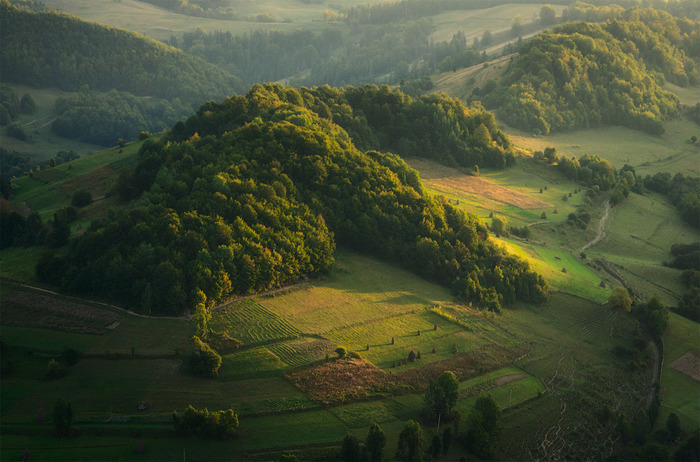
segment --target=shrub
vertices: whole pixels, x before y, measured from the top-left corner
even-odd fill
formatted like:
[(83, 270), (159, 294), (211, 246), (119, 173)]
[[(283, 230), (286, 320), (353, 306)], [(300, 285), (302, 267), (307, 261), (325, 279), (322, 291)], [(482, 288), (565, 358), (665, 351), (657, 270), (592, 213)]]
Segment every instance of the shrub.
[(345, 347), (339, 346), (339, 347), (335, 349), (335, 351), (338, 355), (338, 358), (342, 358), (346, 357), (347, 353), (347, 349)]
[(72, 195), (71, 205), (79, 208), (84, 207), (91, 204), (93, 200), (92, 196), (90, 192), (86, 190), (78, 190)]

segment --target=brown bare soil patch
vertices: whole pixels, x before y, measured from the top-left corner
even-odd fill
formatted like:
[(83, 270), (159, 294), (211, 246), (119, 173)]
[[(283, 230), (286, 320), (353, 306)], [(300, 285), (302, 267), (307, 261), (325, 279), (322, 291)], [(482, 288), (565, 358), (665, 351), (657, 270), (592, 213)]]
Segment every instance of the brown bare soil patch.
[(513, 189), (508, 188), (478, 176), (467, 175), (455, 169), (422, 160), (410, 159), (410, 165), (420, 171), (425, 183), (449, 188), (459, 192), (481, 196), (524, 209), (532, 209), (551, 208), (552, 205)]
[(396, 377), (386, 373), (367, 362), (361, 359), (351, 359), (334, 360), (285, 374), (285, 377), (297, 387), (306, 393), (313, 399), (323, 403), (328, 404), (365, 399), (377, 392), (392, 390), (397, 387), (398, 381)]
[(78, 303), (28, 292), (13, 292), (4, 296), (0, 308), (0, 317), (3, 325), (12, 326), (52, 329), (76, 333), (97, 334), (102, 334), (121, 319), (119, 315), (110, 311)]
[(500, 368), (512, 361), (523, 353), (517, 350), (498, 347), (494, 344), (465, 353), (458, 353), (448, 359), (420, 366), (422, 367), (397, 372), (392, 374), (405, 386), (415, 389), (421, 389), (427, 387), (429, 380), (436, 378), (445, 371), (453, 371), (460, 381)]
[(495, 385), (497, 387), (519, 380), (526, 378), (527, 377), (523, 374), (515, 374), (506, 376), (497, 379)]
[(670, 367), (690, 377), (696, 381), (700, 381), (700, 354), (694, 351), (689, 351), (671, 363)]

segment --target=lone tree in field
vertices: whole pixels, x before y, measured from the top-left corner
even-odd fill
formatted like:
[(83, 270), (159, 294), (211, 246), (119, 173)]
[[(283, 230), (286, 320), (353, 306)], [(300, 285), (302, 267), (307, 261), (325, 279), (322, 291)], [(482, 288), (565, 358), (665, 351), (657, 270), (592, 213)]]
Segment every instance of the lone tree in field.
[(613, 294), (609, 297), (608, 302), (611, 309), (618, 309), (625, 312), (630, 312), (632, 304), (632, 300), (630, 296), (628, 291), (624, 288), (619, 286), (614, 288)]
[(344, 347), (340, 346), (334, 350), (337, 354), (339, 359), (340, 358), (344, 358), (347, 354), (347, 349)]
[(439, 420), (443, 415), (447, 415), (456, 403), (458, 396), (458, 391), (459, 383), (455, 374), (450, 371), (445, 371), (434, 381), (430, 381), (428, 389), (425, 396), (426, 407), (432, 415)]
[(54, 429), (55, 429), (57, 436), (62, 437), (69, 436), (71, 432), (71, 427), (73, 416), (71, 404), (59, 399), (54, 407), (53, 416)]
[(412, 420), (408, 420), (405, 425), (399, 436), (398, 446), (395, 455), (397, 459), (403, 462), (418, 462), (423, 460), (427, 447), (424, 435), (420, 424)]
[(482, 392), (477, 399), (467, 421), (468, 427), (465, 440), (470, 451), (483, 458), (489, 458), (493, 453), (498, 442), (501, 433), (500, 422), (500, 410), (491, 395)]
[(386, 443), (386, 437), (382, 429), (375, 423), (370, 428), (365, 443), (365, 447), (368, 453), (370, 462), (378, 462), (382, 460), (383, 449)]
[(93, 200), (92, 195), (89, 191), (82, 189), (75, 192), (72, 197), (71, 204), (74, 207), (80, 208), (91, 204)]
[(360, 462), (361, 456), (360, 445), (358, 439), (354, 436), (347, 434), (343, 440), (340, 453), (340, 460), (344, 462)]

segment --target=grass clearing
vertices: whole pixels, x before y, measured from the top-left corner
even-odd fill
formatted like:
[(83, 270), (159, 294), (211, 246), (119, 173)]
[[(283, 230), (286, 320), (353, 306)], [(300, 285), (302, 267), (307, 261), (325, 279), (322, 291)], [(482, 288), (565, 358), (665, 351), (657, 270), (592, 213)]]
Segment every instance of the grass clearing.
[(448, 302), (453, 299), (449, 289), (428, 282), (412, 273), (392, 265), (346, 250), (336, 251), (336, 267), (330, 275), (311, 284), (291, 288), (287, 291), (255, 298), (257, 303), (289, 322), (296, 328), (307, 334), (319, 334), (373, 320), (380, 319), (424, 309), (436, 303)]
[(344, 423), (351, 428), (365, 427), (370, 423), (376, 423), (380, 424), (397, 420), (389, 411), (382, 401), (374, 401), (373, 402), (359, 403), (349, 404), (351, 405), (340, 406), (330, 409), (330, 412)]
[(568, 157), (580, 157), (585, 154), (597, 154), (601, 157), (608, 160), (618, 169), (629, 163), (634, 167), (638, 176), (652, 175), (658, 172), (681, 173), (694, 176), (700, 175), (700, 164), (698, 160), (700, 146), (689, 144), (688, 140), (694, 135), (700, 137), (700, 127), (692, 121), (680, 119), (665, 122), (666, 133), (658, 138), (640, 131), (622, 127), (602, 127), (594, 129), (581, 130), (569, 133), (557, 133), (546, 136), (536, 137), (514, 128), (503, 125), (503, 129), (507, 132), (514, 144), (520, 147), (532, 150), (542, 150), (549, 146), (555, 147), (560, 155)]
[(666, 305), (675, 305), (679, 295), (686, 291), (681, 279), (681, 271), (663, 266), (662, 263), (671, 259), (670, 248), (674, 243), (689, 243), (698, 241), (700, 236), (699, 232), (682, 221), (676, 209), (662, 196), (650, 193), (644, 196), (632, 194), (619, 206), (612, 209), (612, 216), (608, 223), (606, 237), (596, 245), (588, 249), (587, 253), (592, 259), (601, 258), (614, 264), (617, 270), (640, 292), (647, 297), (657, 295)]
[[(407, 366), (412, 368), (451, 357), (454, 353), (454, 346), (459, 352), (469, 351), (489, 343), (472, 332), (465, 332), (464, 328), (430, 312), (416, 313), (392, 317), (387, 319), (329, 332), (324, 335), (336, 343), (358, 353), (364, 359), (383, 369), (392, 368), (395, 361), (399, 363), (408, 356), (410, 351), (421, 352), (421, 359)], [(370, 350), (366, 349), (366, 344), (370, 344)], [(437, 353), (431, 353), (434, 347)], [(393, 337), (395, 344), (391, 343)], [(434, 330), (436, 324), (438, 329)]]
[(57, 89), (35, 88), (24, 85), (2, 83), (13, 89), (20, 99), (27, 92), (36, 103), (36, 112), (31, 115), (20, 115), (18, 120), (24, 127), (30, 138), (27, 142), (7, 136), (5, 130), (0, 130), (0, 144), (10, 152), (15, 151), (29, 156), (37, 162), (44, 162), (55, 156), (58, 151), (65, 149), (73, 150), (81, 156), (85, 156), (104, 149), (104, 146), (90, 144), (57, 136), (51, 130), (51, 124), (55, 117), (54, 111), (55, 101), (59, 98), (71, 94)]
[(690, 431), (700, 426), (700, 383), (687, 375), (671, 367), (672, 363), (689, 352), (700, 354), (698, 343), (700, 336), (700, 324), (673, 313), (669, 313), (669, 321), (667, 329), (664, 335), (664, 360), (661, 378), (661, 387), (662, 405), (658, 422), (664, 424), (670, 412), (675, 412), (681, 420), (682, 428), (686, 431)]
[(272, 340), (289, 338), (298, 336), (302, 333), (288, 322), (251, 299), (246, 299), (223, 306), (215, 311), (211, 321), (211, 329), (218, 331), (223, 331), (247, 345), (261, 343)]

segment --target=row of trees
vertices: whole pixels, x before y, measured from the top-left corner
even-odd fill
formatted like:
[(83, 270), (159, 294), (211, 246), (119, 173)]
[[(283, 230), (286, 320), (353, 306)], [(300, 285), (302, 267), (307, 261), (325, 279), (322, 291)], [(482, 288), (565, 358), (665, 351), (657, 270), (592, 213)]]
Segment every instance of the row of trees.
[(700, 228), (700, 178), (688, 176), (678, 173), (672, 176), (670, 173), (660, 172), (653, 175), (648, 175), (644, 178), (643, 185), (648, 189), (666, 195), (677, 208), (681, 216), (687, 223), (696, 228)]
[(36, 104), (33, 98), (26, 92), (20, 99), (12, 88), (4, 84), (0, 86), (0, 126), (5, 126), (18, 119), (20, 114), (29, 115), (33, 114), (36, 109)]
[[(448, 203), (427, 195), (417, 173), (396, 156), (372, 151), (362, 154), (343, 129), (299, 104), (328, 106), (313, 94), (330, 93), (326, 99), (338, 113), (352, 114), (345, 98), (371, 116), (347, 118), (362, 123), (355, 126), (358, 130), (371, 128), (365, 121), (408, 108), (411, 102), (398, 93), (375, 88), (343, 91), (327, 88), (307, 90), (271, 85), (254, 87), (247, 96), (233, 97), (220, 104), (208, 103), (184, 124), (179, 124), (159, 142), (148, 141), (142, 146), (138, 167), (120, 178), (118, 190), (122, 198), (141, 198), (135, 207), (96, 221), (63, 252), (46, 255), (36, 268), (39, 279), (76, 292), (99, 294), (152, 314), (172, 314), (199, 303), (200, 290), (209, 305), (231, 294), (255, 293), (328, 270), (336, 243), (401, 263), (427, 278), (451, 287), (458, 296), (496, 311), (513, 300), (540, 301), (546, 297), (548, 285), (521, 260), (498, 249), (487, 240), (488, 232), (476, 217), (463, 214)], [(453, 120), (474, 124), (479, 132), (481, 113), (468, 118), (464, 106)], [(381, 129), (363, 132), (367, 141), (385, 135)], [(452, 142), (469, 148), (464, 134)], [(336, 119), (331, 109), (324, 115)]]
[(629, 10), (629, 20), (608, 21), (602, 25), (579, 23), (569, 23), (542, 34), (522, 46), (518, 57), (510, 63), (500, 82), (489, 83), (482, 89), (477, 89), (472, 97), (480, 98), (489, 106), (497, 107), (500, 115), (510, 124), (545, 135), (551, 131), (571, 130), (607, 124), (623, 125), (659, 135), (664, 131), (662, 120), (678, 114), (679, 104), (677, 97), (661, 89), (660, 84), (666, 79), (683, 86), (698, 84), (698, 73), (693, 61), (697, 25), (654, 10)]

